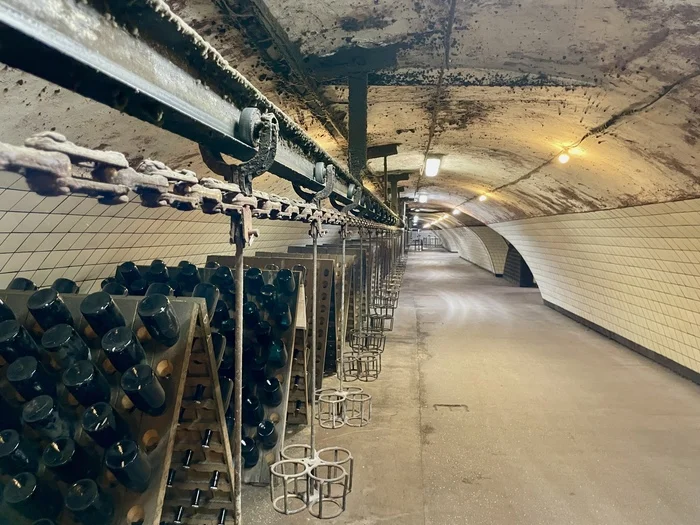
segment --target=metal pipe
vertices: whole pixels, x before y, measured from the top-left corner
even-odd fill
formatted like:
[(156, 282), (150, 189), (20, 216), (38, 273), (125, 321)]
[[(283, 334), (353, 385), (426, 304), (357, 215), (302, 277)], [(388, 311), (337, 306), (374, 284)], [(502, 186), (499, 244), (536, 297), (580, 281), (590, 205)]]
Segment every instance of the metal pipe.
[(366, 296), (365, 313), (367, 321), (367, 328), (370, 329), (370, 316), (369, 318), (370, 311), (369, 307), (372, 291), (372, 274), (374, 266), (374, 257), (372, 243), (372, 230), (368, 230), (368, 258), (367, 263), (368, 267), (366, 271), (367, 276), (365, 285), (366, 287)]
[(320, 231), (320, 227), (315, 220), (311, 225), (311, 232), (313, 243), (312, 268), (312, 336), (311, 359), (311, 376), (310, 380), (313, 390), (313, 395), (310, 418), (311, 423), (310, 436), (310, 445), (312, 458), (316, 451), (315, 440), (315, 433), (316, 393), (316, 370), (317, 348), (317, 289), (318, 281), (317, 277), (318, 269), (318, 235)]
[(234, 430), (233, 443), (234, 471), (234, 485), (233, 489), (234, 503), (234, 525), (241, 525), (241, 510), (242, 500), (241, 496), (242, 484), (242, 449), (241, 445), (242, 427), (242, 387), (243, 379), (242, 375), (243, 361), (243, 297), (244, 293), (243, 260), (243, 255), (245, 244), (240, 234), (236, 240), (235, 285), (235, 331), (234, 364)]
[(340, 323), (341, 339), (338, 351), (338, 364), (337, 366), (339, 382), (339, 391), (343, 391), (343, 360), (344, 348), (346, 337), (346, 327), (344, 307), (345, 299), (346, 273), (346, 239), (347, 233), (346, 228), (344, 225), (341, 229), (342, 246), (341, 267), (341, 290), (340, 313)]
[(366, 276), (365, 274), (366, 270), (365, 255), (363, 243), (363, 229), (359, 227), (358, 231), (359, 235), (360, 259), (359, 299), (359, 304), (356, 308), (359, 318), (358, 328), (361, 332), (364, 328), (363, 322), (364, 314), (364, 304), (365, 284)]

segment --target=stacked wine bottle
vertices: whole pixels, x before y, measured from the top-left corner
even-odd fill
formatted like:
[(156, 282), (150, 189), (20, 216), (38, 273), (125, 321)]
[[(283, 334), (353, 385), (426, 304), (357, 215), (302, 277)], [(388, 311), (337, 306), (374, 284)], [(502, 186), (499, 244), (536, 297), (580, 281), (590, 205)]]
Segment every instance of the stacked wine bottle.
[[(286, 420), (286, 409), (290, 383), (291, 358), (290, 353), (294, 343), (294, 328), (296, 309), (298, 275), (289, 270), (262, 270), (258, 268), (249, 268), (245, 270), (243, 316), (243, 383), (242, 420), (243, 427), (242, 446), (244, 481), (254, 483), (266, 483), (269, 479), (269, 465), (275, 460), (277, 452), (282, 445)], [(233, 379), (233, 320), (224, 319), (219, 326), (217, 319), (212, 325), (225, 333), (228, 345), (219, 374)], [(232, 410), (228, 411), (229, 422), (233, 425)]]
[[(243, 332), (243, 408), (242, 413), (243, 435), (239, 437), (242, 441), (244, 481), (252, 483), (266, 483), (269, 479), (268, 464), (273, 462), (283, 441), (288, 395), (290, 386), (291, 352), (294, 346), (294, 330), (299, 274), (290, 270), (262, 270), (258, 268), (246, 268), (244, 276)], [(180, 262), (177, 267), (167, 267), (161, 260), (155, 260), (148, 266), (138, 266), (132, 263), (124, 263), (118, 267), (114, 277), (103, 283), (105, 287), (121, 286), (123, 293), (133, 295), (149, 295), (155, 291), (172, 295), (200, 297), (206, 299), (213, 338), (220, 336), (222, 352), (217, 354), (220, 362), (218, 372), (225, 408), (227, 425), (232, 433), (234, 424), (233, 404), (229, 402), (235, 372), (234, 363), (235, 328), (234, 309), (236, 283), (231, 268), (211, 261), (202, 269), (186, 261)]]
[(77, 284), (59, 279), (52, 287), (37, 290), (32, 282), (14, 280), (8, 292), (0, 292), (0, 355), (4, 364), (0, 370), (0, 474), (4, 487), (2, 498), (7, 509), (0, 517), (14, 524), (103, 524), (159, 521), (160, 511), (157, 506), (160, 481), (165, 475), (165, 437), (170, 434), (177, 396), (177, 374), (184, 373), (183, 364), (169, 361), (181, 353), (186, 326), (181, 322), (199, 309), (194, 302), (178, 314), (166, 295), (154, 293), (140, 300), (125, 301), (104, 291), (76, 296)]

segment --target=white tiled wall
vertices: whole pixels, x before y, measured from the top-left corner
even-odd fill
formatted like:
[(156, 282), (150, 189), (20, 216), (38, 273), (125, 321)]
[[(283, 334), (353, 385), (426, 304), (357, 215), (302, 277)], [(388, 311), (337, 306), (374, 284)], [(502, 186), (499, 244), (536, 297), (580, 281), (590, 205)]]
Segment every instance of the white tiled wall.
[(508, 246), (501, 235), (487, 226), (476, 226), (474, 227), (465, 227), (440, 230), (439, 234), (447, 248), (458, 253), (462, 258), (495, 274), (499, 275), (503, 273)]
[(521, 220), (490, 225), (519, 250), (535, 276), (544, 299), (700, 373), (700, 199), (613, 210)]
[[(205, 215), (199, 211), (183, 212), (168, 207), (148, 208), (141, 206), (137, 198), (128, 204), (113, 206), (100, 205), (96, 199), (77, 196), (59, 197), (42, 197), (29, 191), (23, 178), (16, 174), (0, 171), (0, 289), (4, 289), (15, 276), (29, 277), (38, 285), (51, 284), (57, 277), (67, 277), (80, 283), (82, 292), (92, 290), (105, 277), (113, 275), (116, 264), (129, 260), (145, 264), (158, 257), (173, 265), (184, 259), (196, 264), (203, 264), (209, 254), (232, 254), (234, 250), (229, 243), (229, 218), (219, 215)], [(286, 251), (287, 246), (308, 244), (308, 224), (271, 221), (256, 221), (261, 235), (247, 251)], [(332, 241), (338, 231), (331, 229), (326, 241)]]

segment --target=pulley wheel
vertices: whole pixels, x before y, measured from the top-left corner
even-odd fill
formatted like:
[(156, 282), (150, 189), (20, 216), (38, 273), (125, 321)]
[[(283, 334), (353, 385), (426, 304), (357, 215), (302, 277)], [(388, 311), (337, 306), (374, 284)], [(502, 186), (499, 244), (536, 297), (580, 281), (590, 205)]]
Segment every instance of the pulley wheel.
[(247, 107), (242, 110), (236, 130), (235, 137), (252, 147), (257, 147), (259, 140), (257, 136), (257, 131), (262, 121), (261, 117), (261, 113), (257, 108), (251, 107)]
[(313, 179), (317, 182), (323, 184), (325, 181), (325, 165), (323, 162), (319, 162), (314, 165)]

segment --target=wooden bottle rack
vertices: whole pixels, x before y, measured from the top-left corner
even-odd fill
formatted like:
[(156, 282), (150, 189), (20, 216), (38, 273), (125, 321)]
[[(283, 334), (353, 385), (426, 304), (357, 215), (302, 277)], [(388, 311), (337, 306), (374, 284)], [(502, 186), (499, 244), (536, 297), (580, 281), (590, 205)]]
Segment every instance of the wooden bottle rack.
[[(270, 480), (269, 466), (278, 460), (280, 450), (284, 447), (284, 440), (287, 422), (286, 413), (290, 403), (289, 398), (292, 373), (293, 350), (298, 343), (295, 329), (290, 328), (281, 337), (287, 350), (289, 358), (285, 367), (276, 371), (275, 376), (279, 381), (283, 392), (283, 401), (278, 407), (265, 406), (265, 418), (273, 422), (278, 436), (278, 441), (274, 448), (265, 451), (259, 444), (260, 458), (257, 464), (253, 467), (243, 471), (242, 479), (243, 483), (266, 485)], [(292, 314), (292, 326), (296, 326), (297, 314), (297, 304), (299, 293), (303, 288), (300, 272), (294, 272), (297, 288), (294, 294), (286, 299)], [(199, 275), (201, 282), (209, 282), (216, 269), (204, 268), (199, 268)], [(235, 264), (235, 257), (226, 256), (219, 260), (211, 256), (208, 260), (216, 260), (223, 266), (229, 266), (233, 268)], [(266, 283), (272, 283), (276, 275), (274, 270), (263, 270), (263, 277)], [(243, 425), (243, 435), (256, 439), (256, 428)], [(224, 428), (225, 426), (225, 414), (233, 397), (229, 395), (222, 400)], [(169, 278), (176, 278), (180, 269), (176, 267), (168, 267)], [(211, 329), (208, 319), (202, 327), (210, 342)], [(249, 266), (254, 266), (262, 269), (269, 261), (258, 265), (246, 258), (245, 263)], [(212, 369), (217, 371), (220, 361), (212, 363)], [(144, 274), (149, 266), (139, 266), (139, 270)], [(212, 446), (207, 454), (216, 454), (217, 450)], [(233, 319), (235, 313), (231, 308), (228, 312)], [(212, 373), (218, 383), (218, 374)], [(265, 317), (264, 309), (260, 308), (261, 313)], [(188, 399), (188, 392), (185, 392), (185, 400)], [(228, 451), (229, 456), (231, 452), (229, 444)], [(302, 414), (306, 414), (305, 406)], [(185, 446), (183, 451), (191, 447)], [(233, 439), (233, 435), (226, 438)], [(192, 390), (191, 384), (188, 388)]]
[[(144, 493), (131, 492), (117, 482), (104, 466), (96, 481), (100, 487), (113, 498), (115, 509), (114, 523), (136, 523), (157, 524), (165, 516), (176, 501), (172, 491), (166, 485), (173, 453), (179, 447), (183, 433), (187, 431), (177, 420), (183, 403), (183, 397), (187, 397), (193, 358), (204, 365), (196, 371), (202, 376), (196, 379), (208, 382), (210, 395), (208, 427), (214, 431), (213, 443), (227, 451), (215, 465), (220, 471), (222, 489), (219, 501), (213, 502), (204, 497), (197, 512), (185, 511), (184, 524), (212, 523), (199, 518), (215, 503), (216, 512), (221, 508), (233, 509), (229, 482), (233, 479), (233, 466), (220, 397), (214, 394), (219, 391), (218, 376), (213, 372), (214, 356), (206, 319), (204, 299), (182, 298), (169, 298), (180, 325), (180, 339), (171, 347), (166, 347), (150, 338), (136, 312), (141, 297), (113, 297), (127, 323), (138, 336), (147, 355), (147, 362), (159, 376), (166, 394), (166, 410), (161, 416), (153, 417), (132, 408), (119, 385), (119, 375), (101, 350), (99, 341), (80, 314), (80, 304), (86, 296), (65, 294), (63, 300), (73, 315), (76, 330), (91, 348), (92, 360), (104, 373), (112, 388), (111, 405), (127, 422), (134, 440), (147, 452), (152, 469), (150, 485)], [(102, 450), (81, 430), (78, 419), (83, 410), (59, 383), (59, 403), (67, 418), (75, 422), (76, 431), (72, 436), (78, 444), (101, 456)], [(36, 337), (40, 336), (41, 330), (25, 305), (33, 292), (1, 291), (0, 296), (12, 309), (18, 321)], [(64, 496), (68, 486), (48, 472), (40, 481), (57, 486)], [(64, 509), (57, 522), (61, 525), (75, 525), (69, 511)], [(0, 382), (4, 391), (14, 391), (5, 378), (7, 366), (0, 368)], [(47, 445), (31, 428), (25, 427), (22, 433)], [(201, 484), (188, 478), (182, 481), (196, 488)], [(47, 370), (51, 366), (47, 359)]]

